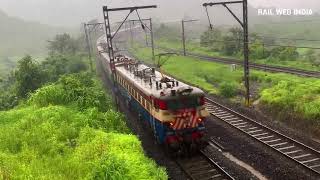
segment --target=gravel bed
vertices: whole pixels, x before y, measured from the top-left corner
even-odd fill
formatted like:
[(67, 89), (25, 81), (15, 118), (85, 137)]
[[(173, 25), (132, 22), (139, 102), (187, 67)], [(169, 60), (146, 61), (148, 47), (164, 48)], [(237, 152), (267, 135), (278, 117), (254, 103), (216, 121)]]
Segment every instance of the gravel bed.
[(265, 114), (258, 110), (254, 108), (249, 108), (245, 107), (241, 104), (237, 103), (237, 104), (231, 102), (227, 100), (217, 96), (207, 96), (209, 97), (215, 101), (216, 101), (242, 114), (247, 116), (264, 125), (296, 140), (315, 149), (320, 150), (320, 143), (317, 142), (313, 140), (312, 139), (306, 132), (302, 131), (299, 129), (294, 129), (290, 127), (284, 123), (278, 121), (274, 121), (272, 117), (269, 117)]
[(269, 179), (311, 179), (319, 179), (315, 175), (305, 171), (305, 170), (297, 165), (297, 164), (277, 153), (268, 148), (264, 145), (256, 142), (242, 133), (223, 122), (212, 117), (207, 120), (206, 126), (208, 131), (208, 135), (215, 138), (216, 141), (218, 142), (231, 154), (242, 161), (251, 166), (256, 170)]

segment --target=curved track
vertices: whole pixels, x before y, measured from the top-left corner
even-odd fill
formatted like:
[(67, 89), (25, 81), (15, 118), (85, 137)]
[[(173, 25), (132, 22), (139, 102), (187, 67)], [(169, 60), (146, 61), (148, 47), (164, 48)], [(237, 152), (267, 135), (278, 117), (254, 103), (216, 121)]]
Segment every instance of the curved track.
[(206, 98), (206, 105), (208, 110), (213, 116), (222, 121), (228, 124), (232, 127), (244, 133), (255, 140), (265, 145), (275, 151), (295, 162), (301, 166), (315, 173), (315, 174), (320, 175), (320, 152), (287, 136), (280, 133), (253, 120), (230, 109), (210, 99)]
[[(273, 72), (279, 72), (291, 74), (308, 77), (312, 77), (319, 78), (320, 76), (320, 72), (318, 71), (311, 71), (305, 70), (279, 66), (265, 65), (255, 63), (251, 63), (248, 65), (252, 68), (259, 70), (261, 70)], [(240, 61), (235, 59), (223, 58), (219, 58), (210, 56), (202, 55), (194, 53), (187, 53), (187, 56), (197, 58), (208, 61), (221, 62), (219, 63), (230, 64), (242, 65), (244, 64)], [(180, 50), (176, 50), (168, 48), (158, 47), (156, 48), (167, 51), (176, 53), (181, 55), (184, 53)]]
[(178, 164), (189, 177), (190, 179), (195, 180), (234, 180), (234, 178), (229, 174), (220, 166), (205, 154), (205, 152), (201, 151), (200, 150), (199, 155), (198, 155), (188, 159), (178, 159), (177, 162)]

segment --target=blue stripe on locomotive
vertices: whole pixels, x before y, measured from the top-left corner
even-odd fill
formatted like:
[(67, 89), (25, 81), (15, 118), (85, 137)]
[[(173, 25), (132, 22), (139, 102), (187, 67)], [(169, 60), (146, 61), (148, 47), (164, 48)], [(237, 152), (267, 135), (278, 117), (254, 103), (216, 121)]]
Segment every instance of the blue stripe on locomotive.
[(140, 114), (143, 121), (146, 121), (155, 134), (156, 137), (159, 143), (164, 143), (168, 131), (169, 133), (170, 131), (162, 122), (157, 119), (154, 118), (138, 101), (129, 95), (129, 94), (125, 88), (123, 88), (119, 83), (118, 85), (118, 89), (121, 96), (125, 98), (128, 104), (132, 109)]

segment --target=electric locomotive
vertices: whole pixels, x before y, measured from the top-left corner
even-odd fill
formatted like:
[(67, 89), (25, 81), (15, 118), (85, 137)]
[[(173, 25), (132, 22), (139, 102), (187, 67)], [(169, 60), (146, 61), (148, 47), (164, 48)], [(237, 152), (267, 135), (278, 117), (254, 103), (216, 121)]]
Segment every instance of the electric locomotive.
[[(164, 145), (171, 152), (185, 152), (185, 150), (196, 149), (203, 145), (205, 128), (204, 123), (206, 118), (209, 114), (205, 107), (205, 95), (203, 91), (198, 88), (188, 85), (169, 76), (164, 75), (154, 68), (151, 68), (127, 56), (117, 56), (115, 59), (115, 77), (114, 75), (115, 85), (114, 90), (125, 100), (128, 107), (138, 113), (141, 123), (150, 127), (157, 142)], [(103, 37), (98, 42), (98, 57), (102, 64), (110, 79), (112, 74), (109, 64), (110, 63), (108, 53), (104, 51)]]

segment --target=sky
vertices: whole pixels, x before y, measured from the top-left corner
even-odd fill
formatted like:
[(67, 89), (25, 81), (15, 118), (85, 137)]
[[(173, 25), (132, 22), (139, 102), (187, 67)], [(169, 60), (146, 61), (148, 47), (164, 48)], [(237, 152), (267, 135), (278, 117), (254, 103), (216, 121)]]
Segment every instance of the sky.
[[(153, 15), (169, 21), (169, 20), (176, 19), (186, 14), (191, 14), (195, 11), (200, 12), (202, 9), (201, 4), (204, 2), (209, 2), (206, 0), (0, 0), (0, 9), (7, 13), (8, 15), (18, 17), (27, 20), (36, 21), (47, 24), (58, 26), (74, 26), (89, 20), (102, 17), (102, 6), (106, 4), (113, 7), (141, 5), (159, 4), (159, 8), (155, 11)], [(310, 8), (314, 11), (320, 11), (320, 0), (247, 0), (253, 7), (266, 6), (272, 6), (284, 8)], [(214, 0), (215, 2), (220, 0)]]

